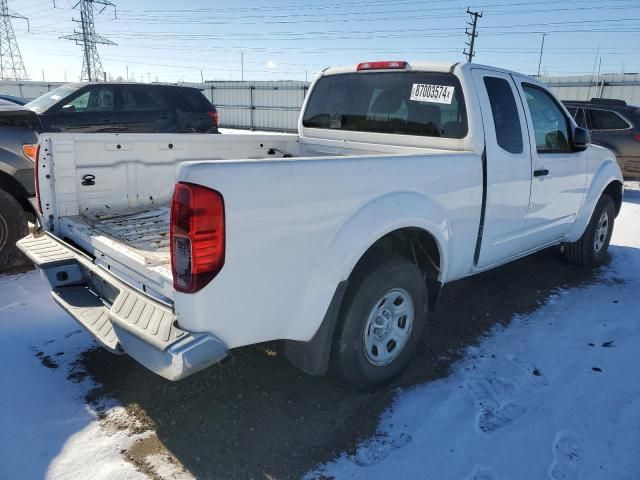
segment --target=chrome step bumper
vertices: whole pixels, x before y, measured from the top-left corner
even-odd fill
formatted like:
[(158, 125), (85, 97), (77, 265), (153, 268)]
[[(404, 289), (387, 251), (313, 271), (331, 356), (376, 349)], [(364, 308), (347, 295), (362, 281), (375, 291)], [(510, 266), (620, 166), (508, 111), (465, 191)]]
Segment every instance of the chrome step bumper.
[(148, 296), (125, 283), (106, 270), (94, 264), (89, 256), (47, 233), (30, 235), (17, 242), (17, 246), (41, 271), (45, 279), (50, 283), (54, 300), (98, 340), (100, 344), (114, 353), (127, 353), (147, 368), (169, 380), (179, 380), (221, 360), (229, 353), (225, 344), (211, 334), (189, 332), (178, 328), (176, 317), (171, 307)]

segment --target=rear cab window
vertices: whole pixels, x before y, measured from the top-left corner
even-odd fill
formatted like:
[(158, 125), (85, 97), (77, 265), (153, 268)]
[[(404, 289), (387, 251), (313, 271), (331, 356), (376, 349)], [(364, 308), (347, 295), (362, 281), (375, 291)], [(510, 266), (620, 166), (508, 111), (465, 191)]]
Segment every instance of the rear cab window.
[(313, 88), (304, 113), (303, 127), (310, 128), (448, 138), (459, 139), (466, 137), (468, 129), (464, 96), (458, 78), (449, 73), (403, 71), (399, 72), (375, 72), (328, 75), (319, 79)]
[(520, 119), (511, 85), (507, 80), (497, 77), (485, 76), (484, 81), (491, 107), (496, 133), (496, 137), (498, 145), (508, 152), (516, 154), (523, 152), (523, 140)]

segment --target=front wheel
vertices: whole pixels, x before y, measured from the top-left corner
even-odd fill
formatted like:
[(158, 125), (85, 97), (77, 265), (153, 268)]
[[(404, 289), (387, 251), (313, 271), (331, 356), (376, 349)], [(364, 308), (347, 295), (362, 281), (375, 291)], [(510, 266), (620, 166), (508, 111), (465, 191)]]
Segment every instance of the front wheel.
[(596, 267), (601, 265), (607, 260), (607, 252), (613, 230), (615, 218), (615, 207), (613, 199), (608, 195), (605, 194), (600, 198), (592, 215), (592, 217), (582, 237), (575, 243), (566, 244), (564, 247), (566, 257), (569, 262), (576, 265), (588, 267)]
[(373, 390), (390, 382), (402, 373), (409, 363), (415, 351), (425, 326), (427, 311), (427, 287), (421, 271), (415, 264), (401, 257), (392, 257), (375, 264), (369, 265), (355, 274), (345, 300), (332, 349), (332, 362), (334, 371), (343, 382), (359, 390)]

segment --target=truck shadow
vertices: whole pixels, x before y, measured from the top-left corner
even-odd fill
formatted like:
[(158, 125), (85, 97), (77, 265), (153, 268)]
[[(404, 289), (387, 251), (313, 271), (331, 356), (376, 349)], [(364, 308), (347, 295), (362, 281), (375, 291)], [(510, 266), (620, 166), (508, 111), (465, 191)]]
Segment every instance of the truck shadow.
[(311, 377), (300, 372), (288, 363), (278, 342), (235, 350), (228, 360), (178, 383), (168, 382), (150, 373), (127, 357), (113, 356), (102, 350), (90, 350), (81, 359), (84, 370), (103, 386), (92, 397), (114, 397), (147, 426), (154, 428), (159, 440), (149, 440), (149, 447), (132, 448), (126, 455), (145, 471), (144, 454), (154, 453), (152, 442), (161, 444), (197, 478), (298, 478), (316, 465), (339, 453), (352, 451), (358, 441), (375, 434), (379, 416), (392, 402), (395, 390), (445, 377), (465, 348), (476, 343), (494, 326), (508, 323), (515, 314), (525, 314), (536, 309), (556, 290), (596, 282), (597, 272), (569, 266), (554, 248), (492, 271), (448, 285), (443, 292), (439, 309), (430, 319), (431, 324), (416, 358), (406, 374), (393, 386), (372, 394), (354, 393), (334, 383), (330, 377)]

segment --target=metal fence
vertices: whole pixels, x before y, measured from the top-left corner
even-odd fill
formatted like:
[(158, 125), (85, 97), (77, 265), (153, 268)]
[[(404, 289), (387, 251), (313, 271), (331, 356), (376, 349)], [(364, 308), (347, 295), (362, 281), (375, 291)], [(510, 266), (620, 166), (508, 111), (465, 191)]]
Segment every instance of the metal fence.
[(220, 120), (222, 126), (233, 128), (245, 128), (272, 131), (296, 131), (299, 113), (310, 84), (306, 82), (282, 81), (284, 82), (209, 82), (204, 85), (204, 92), (217, 108)]
[(63, 82), (50, 82), (28, 81), (22, 81), (18, 82), (14, 81), (4, 81), (0, 81), (0, 93), (16, 96), (28, 99), (34, 99), (55, 88), (63, 84)]
[[(217, 108), (221, 127), (271, 131), (296, 131), (299, 113), (309, 87), (309, 82), (289, 81), (221, 81), (219, 82), (193, 83), (186, 83), (182, 85), (199, 88)], [(18, 82), (0, 81), (0, 92), (30, 99), (35, 98), (62, 84), (58, 82), (42, 82), (30, 81)]]
[[(200, 88), (217, 108), (221, 127), (275, 131), (296, 131), (299, 113), (310, 85), (308, 82), (294, 81), (214, 81), (202, 83), (189, 83), (184, 85)], [(640, 105), (640, 74), (605, 74), (598, 76), (540, 77), (561, 100), (586, 100), (593, 97), (612, 98), (621, 99), (636, 105)], [(26, 81), (20, 82), (0, 81), (0, 92), (27, 98), (35, 98), (63, 83), (57, 82)]]
[(640, 105), (640, 74), (634, 73), (632, 74), (603, 74), (599, 76), (593, 76), (589, 75), (581, 76), (547, 77), (541, 77), (540, 80), (548, 85), (552, 92), (558, 96), (561, 100), (588, 100), (592, 98), (608, 98), (625, 100), (628, 103), (634, 105)]

